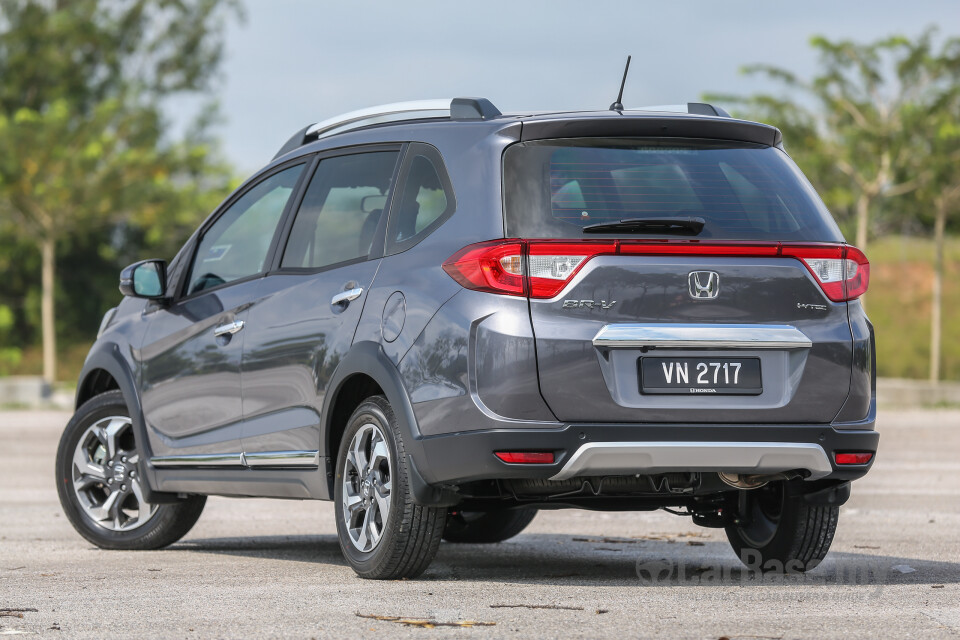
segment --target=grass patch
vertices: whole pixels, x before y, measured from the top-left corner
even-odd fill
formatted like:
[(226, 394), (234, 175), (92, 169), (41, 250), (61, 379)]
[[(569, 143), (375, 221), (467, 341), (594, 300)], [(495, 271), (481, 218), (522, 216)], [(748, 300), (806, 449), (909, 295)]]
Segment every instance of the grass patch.
[[(871, 264), (871, 284), (865, 299), (867, 312), (876, 330), (878, 376), (926, 379), (929, 374), (932, 288), (934, 247), (932, 240), (912, 237), (892, 236), (877, 240), (867, 248)], [(945, 269), (942, 318), (942, 380), (960, 380), (960, 266), (960, 238), (949, 237), (945, 246)]]
[[(58, 345), (57, 366), (57, 377), (60, 381), (55, 386), (59, 389), (64, 387), (70, 388), (76, 383), (92, 342), (75, 343), (77, 344)], [(35, 376), (42, 376), (42, 349), (40, 345), (32, 345), (23, 348), (22, 358), (18, 366), (10, 371), (10, 375)]]

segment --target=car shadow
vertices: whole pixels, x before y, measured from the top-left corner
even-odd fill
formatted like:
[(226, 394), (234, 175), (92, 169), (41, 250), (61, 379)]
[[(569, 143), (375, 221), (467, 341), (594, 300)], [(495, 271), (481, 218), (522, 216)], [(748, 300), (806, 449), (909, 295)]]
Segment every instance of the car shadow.
[[(697, 539), (696, 534), (666, 535), (630, 538), (567, 534), (532, 534), (523, 534), (503, 543), (482, 545), (442, 543), (435, 561), (419, 580), (430, 581), (502, 582), (522, 584), (568, 584), (582, 586), (646, 585), (651, 586), (752, 586), (772, 585), (871, 586), (920, 584), (939, 585), (960, 583), (960, 563), (871, 553), (832, 551), (816, 569), (805, 574), (785, 575), (765, 573), (745, 568), (726, 542)], [(345, 566), (336, 535), (274, 536), (188, 539), (171, 546), (175, 550), (272, 559), (281, 561)]]

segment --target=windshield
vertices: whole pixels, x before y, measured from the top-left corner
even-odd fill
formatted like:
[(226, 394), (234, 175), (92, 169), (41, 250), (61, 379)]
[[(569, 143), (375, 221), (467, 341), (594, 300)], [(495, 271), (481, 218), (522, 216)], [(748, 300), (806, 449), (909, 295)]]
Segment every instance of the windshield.
[[(519, 143), (508, 148), (504, 155), (504, 189), (507, 237), (576, 238), (584, 236), (583, 227), (626, 220), (688, 217), (703, 218), (704, 225), (697, 238), (843, 242), (840, 231), (812, 187), (788, 156), (776, 148), (760, 145), (703, 140), (665, 139), (569, 139)], [(661, 237), (665, 232), (641, 226), (611, 230), (607, 235), (639, 237)]]

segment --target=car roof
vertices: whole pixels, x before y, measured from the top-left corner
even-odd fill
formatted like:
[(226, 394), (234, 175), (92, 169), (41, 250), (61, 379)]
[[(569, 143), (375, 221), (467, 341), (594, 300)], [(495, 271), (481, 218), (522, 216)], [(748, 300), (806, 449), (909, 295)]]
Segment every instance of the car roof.
[(470, 127), (477, 135), (492, 135), (512, 128), (518, 141), (559, 138), (600, 137), (677, 137), (717, 139), (780, 146), (782, 142), (781, 132), (774, 126), (730, 117), (725, 111), (704, 103), (609, 110), (573, 110), (501, 112), (488, 100), (481, 98), (456, 98), (451, 100), (416, 101), (363, 109), (307, 126), (295, 133), (277, 153), (270, 164), (314, 151), (358, 144), (373, 144), (442, 137), (460, 127)]

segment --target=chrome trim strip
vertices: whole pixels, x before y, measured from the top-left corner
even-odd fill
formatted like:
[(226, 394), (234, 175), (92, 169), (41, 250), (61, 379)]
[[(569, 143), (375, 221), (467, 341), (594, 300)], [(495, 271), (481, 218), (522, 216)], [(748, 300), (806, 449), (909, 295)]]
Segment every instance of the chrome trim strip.
[(579, 448), (551, 480), (561, 480), (584, 475), (621, 475), (641, 473), (662, 473), (674, 471), (721, 471), (735, 473), (773, 473), (798, 469), (811, 471), (808, 481), (828, 476), (834, 469), (821, 445), (810, 443), (756, 442), (667, 442), (622, 442), (588, 443)]
[(243, 466), (243, 453), (230, 453), (228, 454), (189, 454), (153, 457), (150, 461), (153, 466), (163, 467), (168, 466)]
[(619, 323), (606, 325), (593, 338), (593, 346), (613, 348), (670, 347), (695, 348), (699, 349), (714, 348), (791, 349), (812, 347), (812, 341), (802, 332), (790, 325), (735, 324), (679, 324), (665, 323), (655, 324)]
[(167, 456), (160, 456), (151, 458), (151, 464), (158, 467), (177, 466), (231, 466), (262, 467), (318, 467), (320, 462), (319, 451), (282, 451), (247, 453), (211, 454), (190, 454)]
[(306, 466), (319, 467), (319, 451), (273, 451), (271, 452), (256, 452), (254, 453), (244, 452), (244, 459), (247, 466), (254, 467), (260, 467), (275, 466), (279, 467)]

